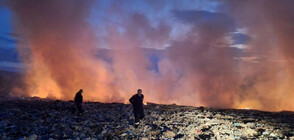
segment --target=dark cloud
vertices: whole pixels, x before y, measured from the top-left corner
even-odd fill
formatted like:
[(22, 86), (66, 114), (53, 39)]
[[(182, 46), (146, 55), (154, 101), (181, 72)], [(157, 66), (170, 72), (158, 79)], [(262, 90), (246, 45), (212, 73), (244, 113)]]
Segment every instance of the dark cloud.
[(252, 38), (249, 36), (245, 34), (241, 33), (234, 33), (232, 34), (233, 44), (248, 44), (249, 42)]
[(15, 62), (19, 62), (18, 57), (18, 53), (16, 49), (14, 48), (6, 48), (8, 47), (1, 48), (0, 46), (0, 61)]
[(188, 10), (172, 10), (172, 12), (177, 19), (185, 23), (191, 24), (194, 25), (211, 25), (210, 28), (226, 31), (224, 32), (233, 32), (236, 28), (235, 22), (233, 18), (228, 16), (228, 15), (221, 13), (215, 13), (206, 11)]
[[(164, 22), (166, 21), (159, 21), (159, 24), (156, 26), (152, 26), (152, 25), (149, 19), (143, 14), (134, 14), (130, 16), (127, 22), (126, 31), (126, 33), (129, 37), (129, 39), (136, 40), (139, 42), (142, 42), (140, 46), (147, 47), (143, 44), (146, 43), (150, 45), (152, 45), (147, 48), (158, 48), (163, 47), (163, 46), (169, 37), (170, 31), (171, 31), (171, 27)], [(153, 45), (158, 45), (156, 46), (151, 46)]]
[(0, 37), (0, 43), (2, 46), (11, 45), (15, 45), (17, 43), (17, 39), (15, 38), (13, 38), (9, 36), (6, 34), (2, 34)]

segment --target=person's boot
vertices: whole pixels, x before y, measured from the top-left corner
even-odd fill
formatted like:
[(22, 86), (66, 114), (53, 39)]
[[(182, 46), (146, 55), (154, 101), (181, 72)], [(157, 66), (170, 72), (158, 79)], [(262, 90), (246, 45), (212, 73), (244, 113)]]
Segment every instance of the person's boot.
[(135, 122), (135, 127), (136, 129), (139, 125), (139, 122)]
[(139, 122), (136, 122), (135, 125), (139, 125)]

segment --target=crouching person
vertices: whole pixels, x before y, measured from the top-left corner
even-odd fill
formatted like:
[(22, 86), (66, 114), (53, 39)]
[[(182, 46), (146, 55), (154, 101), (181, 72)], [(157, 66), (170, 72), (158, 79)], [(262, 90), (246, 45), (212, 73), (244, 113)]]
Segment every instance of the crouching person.
[(143, 90), (139, 89), (137, 90), (137, 94), (133, 95), (129, 100), (130, 102), (133, 106), (133, 111), (135, 119), (135, 125), (139, 125), (139, 121), (144, 118), (144, 111), (143, 104), (144, 94), (143, 96), (142, 91)]

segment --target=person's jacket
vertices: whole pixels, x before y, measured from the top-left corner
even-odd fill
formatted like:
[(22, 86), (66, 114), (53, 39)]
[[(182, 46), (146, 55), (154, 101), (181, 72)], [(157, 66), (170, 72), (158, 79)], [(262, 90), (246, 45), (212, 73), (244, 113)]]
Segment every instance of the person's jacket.
[(130, 102), (133, 106), (134, 110), (143, 109), (143, 102), (144, 96), (145, 95), (141, 94), (140, 98), (138, 94), (136, 94), (132, 96), (129, 100)]
[(76, 95), (74, 100), (76, 104), (82, 104), (83, 100), (83, 97), (79, 91)]

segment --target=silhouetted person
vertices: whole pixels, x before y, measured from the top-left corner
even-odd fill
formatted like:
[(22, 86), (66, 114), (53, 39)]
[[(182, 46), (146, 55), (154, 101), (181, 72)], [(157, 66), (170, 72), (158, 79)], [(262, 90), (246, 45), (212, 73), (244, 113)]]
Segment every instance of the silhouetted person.
[(84, 91), (81, 89), (76, 93), (75, 98), (75, 100), (74, 98), (76, 109), (80, 112), (78, 113), (83, 113), (82, 105), (83, 99), (82, 92)]
[(135, 119), (135, 125), (138, 125), (139, 124), (139, 120), (143, 119), (144, 117), (144, 112), (143, 103), (144, 95), (142, 94), (142, 90), (140, 89), (138, 89), (137, 94), (133, 95), (129, 100), (130, 102), (133, 106), (133, 111)]

